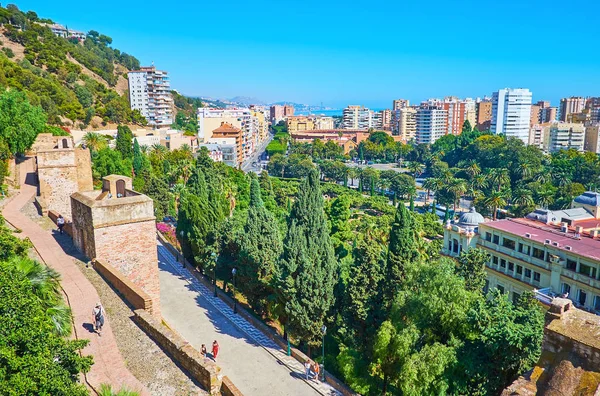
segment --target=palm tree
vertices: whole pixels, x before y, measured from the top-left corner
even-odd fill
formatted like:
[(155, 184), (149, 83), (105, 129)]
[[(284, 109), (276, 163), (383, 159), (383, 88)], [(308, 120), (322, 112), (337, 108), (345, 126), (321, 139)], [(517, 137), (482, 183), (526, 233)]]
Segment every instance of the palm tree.
[(477, 191), (479, 191), (483, 190), (488, 187), (488, 179), (486, 174), (479, 174), (475, 176), (469, 181), (469, 192), (472, 197), (475, 195)]
[(484, 200), (484, 204), (487, 209), (492, 209), (493, 220), (496, 220), (497, 216), (497, 212), (498, 208), (506, 207), (506, 203), (505, 196), (504, 192), (497, 191), (494, 192), (488, 197)]
[(358, 176), (358, 170), (359, 168), (352, 167), (348, 167), (348, 171), (347, 176), (351, 181), (351, 183), (349, 184), (353, 185), (355, 180)]
[(542, 170), (538, 173), (536, 174), (534, 178), (535, 180), (536, 181), (542, 184), (547, 183), (551, 178), (549, 173), (547, 169), (546, 168), (542, 168)]
[(175, 208), (175, 212), (178, 212), (178, 210), (180, 199), (181, 196), (186, 189), (186, 188), (185, 184), (181, 183), (176, 183), (171, 189), (172, 194), (173, 192), (174, 198)]
[(501, 191), (502, 187), (507, 184), (511, 182), (508, 174), (508, 170), (504, 168), (492, 168), (488, 173), (489, 180), (493, 185), (497, 187), (497, 192)]
[(380, 190), (383, 196), (384, 195), (385, 197), (385, 191), (390, 188), (391, 184), (390, 180), (387, 178), (380, 178), (377, 183), (377, 186)]
[(438, 178), (426, 178), (421, 186), (427, 190), (427, 194), (425, 200), (425, 205), (427, 205), (428, 200), (430, 191), (432, 191), (437, 194), (437, 192), (443, 188), (444, 183), (442, 179)]
[(65, 306), (62, 297), (59, 280), (60, 276), (56, 271), (36, 261), (26, 257), (15, 257), (6, 264), (12, 266), (24, 275), (29, 281), (32, 287), (34, 295), (38, 298), (47, 315), (54, 325), (54, 330), (58, 335), (67, 336), (71, 334), (71, 312), (69, 308)]
[(423, 173), (424, 167), (423, 165), (416, 161), (413, 161), (409, 163), (407, 167), (409, 171), (413, 174), (413, 178), (415, 178), (416, 179), (419, 175)]
[(532, 195), (530, 191), (526, 189), (521, 188), (513, 191), (512, 196), (512, 203), (516, 205), (525, 206), (533, 206), (535, 203), (533, 199)]
[(542, 208), (546, 208), (554, 202), (554, 195), (555, 193), (552, 188), (547, 187), (543, 187), (543, 188), (537, 191), (536, 191), (535, 195), (536, 201)]
[(107, 140), (106, 136), (96, 132), (87, 132), (82, 139), (83, 143), (92, 151), (96, 152), (103, 148), (107, 146)]
[(526, 180), (530, 178), (532, 176), (533, 172), (531, 165), (529, 162), (522, 162), (518, 165), (517, 170), (518, 174), (520, 175), (521, 179)]
[(147, 145), (142, 145), (140, 146), (140, 150), (143, 154), (147, 154), (149, 151), (149, 146)]
[(458, 166), (464, 170), (465, 172), (469, 177), (471, 179), (481, 173), (481, 169), (476, 160), (472, 159), (468, 160), (464, 160), (459, 162)]
[(463, 194), (465, 194), (467, 190), (467, 187), (464, 179), (458, 178), (453, 178), (444, 188), (452, 194), (454, 198), (454, 213), (456, 210), (457, 204)]

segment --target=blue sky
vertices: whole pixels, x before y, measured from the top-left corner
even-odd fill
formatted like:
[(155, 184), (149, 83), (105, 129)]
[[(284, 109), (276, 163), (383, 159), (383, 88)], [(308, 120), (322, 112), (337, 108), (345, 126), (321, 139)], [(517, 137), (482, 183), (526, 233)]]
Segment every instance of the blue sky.
[(556, 106), (561, 97), (575, 95), (600, 95), (600, 29), (597, 18), (600, 13), (600, 1), (585, 0), (569, 8), (569, 3), (555, 0), (421, 1), (274, 1), (163, 1), (151, 0), (135, 2), (109, 0), (69, 2), (68, 1), (15, 1), (21, 10), (34, 10), (41, 16), (78, 30), (96, 30), (113, 38), (113, 46), (137, 57), (145, 65), (153, 61), (157, 67), (169, 71), (173, 87), (186, 94), (228, 98), (239, 95), (255, 97), (268, 102), (287, 101), (343, 107), (348, 104), (362, 104), (374, 107), (390, 107), (393, 98), (408, 98), (413, 102), (447, 95), (481, 97), (503, 87), (525, 87), (531, 89), (535, 100), (551, 100)]

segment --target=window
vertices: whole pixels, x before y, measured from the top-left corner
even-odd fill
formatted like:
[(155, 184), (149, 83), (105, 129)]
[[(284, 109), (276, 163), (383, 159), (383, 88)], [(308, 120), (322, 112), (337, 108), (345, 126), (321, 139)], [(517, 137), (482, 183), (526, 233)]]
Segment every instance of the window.
[(499, 260), (497, 256), (492, 256), (492, 262), (496, 267), (498, 264), (498, 262)]
[(494, 235), (493, 238), (493, 243), (495, 244), (499, 244), (499, 237), (498, 235)]
[(595, 296), (594, 299), (594, 310), (599, 311), (600, 311), (600, 296)]
[(578, 292), (578, 295), (577, 302), (582, 305), (585, 305), (586, 300), (587, 296), (587, 293), (583, 290), (580, 289)]
[(527, 268), (525, 268), (525, 277), (527, 278), (531, 278), (531, 270)]
[(536, 259), (544, 260), (544, 250), (540, 249), (534, 247), (533, 250), (533, 257), (538, 258)]
[(508, 270), (511, 272), (515, 271), (514, 270), (514, 263), (510, 262), (508, 264)]
[(489, 242), (490, 241), (492, 240), (492, 234), (488, 232), (486, 232), (485, 236), (485, 240)]
[(570, 292), (570, 285), (565, 283), (564, 282), (561, 286), (561, 291), (564, 296)]
[(505, 290), (503, 286), (499, 284), (498, 283), (497, 288), (500, 292), (500, 293), (504, 294)]
[(566, 267), (567, 269), (572, 271), (576, 271), (577, 264), (576, 261), (569, 259), (567, 259), (566, 262)]
[(517, 275), (522, 275), (523, 271), (523, 267), (521, 265), (517, 265), (516, 270)]
[(523, 251), (524, 245), (521, 243), (519, 243), (518, 246), (518, 250), (521, 254)]
[(587, 276), (595, 278), (596, 276), (596, 268), (580, 263), (580, 268), (579, 273)]
[(503, 246), (512, 250), (516, 249), (515, 248), (515, 241), (511, 239), (505, 238), (503, 238), (503, 241), (502, 246)]
[(541, 275), (540, 274), (540, 273), (534, 271), (533, 278), (534, 282), (540, 282)]
[(506, 268), (506, 260), (502, 259), (500, 261), (500, 267), (504, 269)]
[(513, 304), (517, 304), (519, 299), (520, 299), (520, 294), (519, 294), (515, 292), (513, 292), (512, 296), (512, 300)]

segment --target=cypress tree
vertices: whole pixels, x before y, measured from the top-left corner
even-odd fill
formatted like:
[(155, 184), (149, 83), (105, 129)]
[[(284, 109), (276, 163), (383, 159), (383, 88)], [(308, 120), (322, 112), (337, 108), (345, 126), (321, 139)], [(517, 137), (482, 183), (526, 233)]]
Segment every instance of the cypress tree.
[(277, 262), (282, 250), (282, 244), (277, 222), (272, 214), (266, 208), (261, 197), (261, 192), (258, 180), (253, 179), (251, 183), (250, 196), (250, 205), (241, 243), (239, 266), (239, 272), (240, 286), (251, 305), (260, 312), (265, 301), (273, 292), (271, 285)]
[(311, 346), (319, 346), (322, 335), (321, 329), (334, 302), (334, 289), (336, 282), (338, 268), (329, 234), (329, 229), (323, 208), (323, 198), (320, 189), (318, 171), (312, 170), (300, 186), (297, 197), (289, 217), (287, 235), (284, 241), (284, 250), (279, 265), (279, 283), (280, 301), (284, 302), (287, 319), (286, 328), (297, 338), (306, 342)]
[(137, 175), (141, 172), (141, 171), (144, 164), (143, 157), (137, 138), (134, 139), (133, 148), (133, 168), (136, 176)]
[(133, 134), (129, 127), (120, 125), (117, 128), (116, 146), (116, 150), (120, 152), (123, 159), (132, 158), (133, 154), (132, 146)]
[(371, 177), (370, 184), (370, 195), (373, 196), (375, 195), (375, 182), (374, 178)]
[(411, 195), (410, 200), (409, 209), (412, 213), (414, 210), (414, 197)]
[(388, 254), (386, 266), (386, 273), (384, 290), (385, 300), (389, 307), (396, 296), (398, 291), (402, 289), (402, 284), (406, 276), (407, 268), (413, 264), (418, 258), (418, 252), (415, 239), (414, 226), (412, 216), (405, 206), (403, 202), (399, 202), (393, 224), (390, 232)]

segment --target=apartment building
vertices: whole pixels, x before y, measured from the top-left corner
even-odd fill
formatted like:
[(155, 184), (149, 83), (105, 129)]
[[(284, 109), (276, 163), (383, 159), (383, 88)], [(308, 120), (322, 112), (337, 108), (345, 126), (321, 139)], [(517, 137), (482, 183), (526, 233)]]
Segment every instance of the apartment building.
[[(227, 164), (234, 167), (238, 167), (242, 165), (244, 159), (243, 142), (244, 137), (243, 130), (231, 124), (224, 122), (222, 122), (220, 126), (212, 131), (211, 138), (207, 140), (206, 144), (213, 144), (216, 142), (222, 141), (224, 146), (228, 144), (230, 148), (232, 141), (235, 146), (235, 152), (236, 156), (234, 161), (233, 159)], [(222, 139), (233, 139), (225, 141)]]
[(486, 131), (490, 129), (491, 124), (492, 112), (492, 101), (485, 99), (476, 103), (476, 122), (475, 124), (478, 130), (482, 131)]
[(496, 288), (509, 295), (515, 302), (523, 292), (533, 290), (541, 301), (549, 303), (554, 296), (561, 295), (570, 299), (579, 307), (596, 313), (600, 313), (600, 244), (598, 223), (600, 223), (600, 193), (586, 192), (575, 198), (570, 209), (554, 211), (539, 209), (531, 213), (524, 218), (493, 221), (486, 222), (479, 214), (466, 213), (454, 224), (448, 223), (445, 228), (443, 253), (450, 256), (458, 256), (462, 250), (477, 247), (484, 249), (491, 255), (486, 268), (487, 279), (485, 289)]
[(235, 137), (215, 137), (210, 139), (205, 143), (200, 146), (205, 147), (209, 150), (209, 156), (216, 162), (222, 162), (232, 167), (236, 168), (239, 166), (237, 150), (236, 139)]
[(397, 110), (411, 106), (410, 105), (410, 103), (408, 99), (396, 99), (398, 100), (393, 100), (393, 103), (392, 110)]
[(52, 24), (40, 23), (40, 25), (48, 27), (52, 32), (54, 34), (59, 37), (66, 38), (76, 38), (79, 40), (85, 40), (87, 36), (85, 32), (74, 30), (59, 24)]
[(286, 121), (286, 125), (289, 133), (301, 131), (321, 130), (334, 129), (334, 123), (332, 117), (328, 117), (312, 115), (306, 116), (295, 116), (287, 117)]
[(543, 149), (544, 141), (544, 126), (539, 124), (537, 124), (532, 126), (531, 125), (529, 137), (528, 144), (531, 145), (535, 146), (540, 149)]
[(562, 98), (560, 102), (560, 120), (566, 123), (569, 119), (569, 115), (575, 113), (580, 113), (585, 107), (586, 103), (586, 99), (582, 97), (577, 97), (573, 96), (568, 98)]
[(447, 111), (447, 117), (446, 134), (460, 135), (464, 122), (468, 120), (472, 127), (475, 126), (476, 120), (476, 104), (474, 100), (470, 98), (467, 98), (463, 100), (456, 97), (446, 97), (443, 101), (439, 102), (439, 105), (442, 109)]
[(585, 134), (584, 151), (600, 154), (600, 137), (599, 139), (600, 131), (600, 123), (594, 123), (596, 124), (585, 126)]
[(538, 101), (535, 105), (539, 107), (537, 123), (541, 124), (546, 123), (557, 121), (557, 107), (552, 107), (549, 101)]
[(249, 108), (251, 116), (256, 120), (257, 137), (257, 141), (260, 142), (264, 141), (268, 137), (269, 129), (269, 114), (265, 107), (256, 105), (250, 105)]
[(417, 109), (414, 107), (404, 107), (392, 111), (392, 123), (391, 127), (393, 136), (400, 136), (401, 141), (406, 142), (413, 140), (416, 136), (416, 119)]
[(294, 116), (293, 115), (295, 110), (293, 106), (289, 105), (284, 105), (283, 109), (283, 113), (284, 117)]
[(145, 117), (149, 125), (156, 128), (167, 127), (173, 123), (173, 101), (171, 93), (169, 78), (167, 72), (158, 70), (153, 66), (148, 67), (141, 67), (140, 70), (132, 71), (128, 73), (129, 92), (130, 106), (132, 110), (139, 110), (141, 114)]
[(270, 120), (273, 125), (274, 125), (285, 119), (284, 110), (284, 106), (278, 105), (272, 105), (270, 108)]
[(365, 130), (372, 128), (381, 129), (381, 115), (365, 107), (356, 105), (350, 105), (343, 110), (342, 117), (342, 129)]
[(552, 153), (561, 150), (573, 149), (582, 152), (584, 151), (585, 129), (584, 125), (575, 123), (552, 122), (543, 126), (543, 149), (548, 152)]
[(493, 93), (492, 100), (492, 116), (490, 129), (493, 134), (503, 134), (508, 137), (512, 137), (517, 138), (527, 143), (529, 139), (529, 134), (531, 114), (532, 93), (527, 89), (517, 89), (505, 88)]
[(381, 129), (389, 131), (390, 129), (391, 131), (391, 110), (387, 109), (383, 109), (385, 110), (380, 111), (381, 125)]
[(240, 144), (237, 148), (238, 155), (244, 160), (250, 157), (254, 152), (259, 141), (259, 136), (261, 132), (265, 135), (264, 124), (261, 128), (260, 118), (256, 116), (256, 112), (246, 108), (231, 108), (225, 109), (203, 108), (198, 108), (198, 138), (201, 143), (205, 143), (213, 137), (214, 130), (225, 124), (230, 125), (241, 130), (242, 135), (238, 143)]
[(448, 112), (436, 105), (423, 104), (416, 109), (416, 129), (415, 136), (417, 144), (433, 144), (438, 139), (446, 134), (447, 130), (447, 122)]

